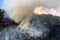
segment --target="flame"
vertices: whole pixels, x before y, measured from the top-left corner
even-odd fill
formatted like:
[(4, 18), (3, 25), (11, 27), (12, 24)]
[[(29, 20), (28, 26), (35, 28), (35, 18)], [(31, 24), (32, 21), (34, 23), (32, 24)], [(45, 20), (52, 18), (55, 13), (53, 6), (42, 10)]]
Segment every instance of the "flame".
[(46, 10), (47, 11), (42, 5), (41, 7), (37, 7), (34, 9), (34, 13), (39, 15), (46, 14)]
[(46, 14), (46, 15), (50, 14), (51, 15), (60, 17), (60, 7), (55, 9), (54, 8), (48, 9), (49, 8), (44, 8), (42, 5), (41, 7), (37, 7), (34, 9), (34, 13), (39, 15)]

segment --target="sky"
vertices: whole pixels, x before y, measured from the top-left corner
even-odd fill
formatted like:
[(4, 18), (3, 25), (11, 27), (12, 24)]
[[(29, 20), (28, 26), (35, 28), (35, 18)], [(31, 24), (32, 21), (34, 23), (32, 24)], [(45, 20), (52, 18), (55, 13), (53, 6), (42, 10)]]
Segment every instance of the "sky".
[[(17, 7), (21, 7), (23, 5), (28, 5), (29, 2), (29, 6), (31, 4), (32, 5), (34, 5), (30, 3), (35, 2), (33, 3), (38, 2), (38, 1), (34, 0), (0, 0), (0, 8), (5, 10), (10, 13), (7, 14), (11, 15), (12, 12), (15, 12), (15, 10)], [(54, 16), (55, 14), (59, 16), (60, 16), (60, 4), (60, 0), (39, 0), (39, 1), (40, 4), (39, 5), (45, 6), (43, 7), (47, 6), (47, 8), (51, 13), (53, 11)], [(43, 12), (45, 10), (44, 8)], [(55, 8), (56, 6), (57, 8)], [(41, 12), (40, 10), (39, 12)], [(50, 8), (50, 9), (49, 10), (49, 8)], [(52, 10), (52, 11), (51, 12), (51, 10)], [(59, 10), (59, 11), (58, 12), (58, 10)], [(59, 8), (58, 8), (58, 7), (59, 7)]]
[(3, 0), (0, 0), (0, 8), (1, 8)]
[[(50, 9), (51, 7), (54, 3), (58, 5), (60, 4), (60, 0), (49, 0), (49, 3), (48, 1), (47, 5)], [(2, 5), (4, 0), (0, 0), (0, 8)], [(43, 0), (45, 1), (47, 0)], [(53, 1), (55, 2), (52, 2)], [(42, 3), (43, 3), (43, 2), (42, 1)]]

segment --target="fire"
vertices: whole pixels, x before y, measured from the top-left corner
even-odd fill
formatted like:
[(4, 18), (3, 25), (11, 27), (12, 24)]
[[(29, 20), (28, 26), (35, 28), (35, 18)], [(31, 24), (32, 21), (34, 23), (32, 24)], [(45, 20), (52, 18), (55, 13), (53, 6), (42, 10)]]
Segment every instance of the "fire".
[(37, 7), (34, 9), (34, 13), (38, 15), (46, 14), (47, 16), (49, 14), (55, 16), (59, 16), (60, 18), (60, 11), (59, 13), (60, 9), (59, 8), (53, 9), (55, 8), (47, 9), (49, 8), (44, 8), (42, 5), (41, 7)]
[(37, 7), (34, 9), (34, 13), (39, 15), (46, 14), (48, 10), (45, 8), (41, 6), (42, 7)]

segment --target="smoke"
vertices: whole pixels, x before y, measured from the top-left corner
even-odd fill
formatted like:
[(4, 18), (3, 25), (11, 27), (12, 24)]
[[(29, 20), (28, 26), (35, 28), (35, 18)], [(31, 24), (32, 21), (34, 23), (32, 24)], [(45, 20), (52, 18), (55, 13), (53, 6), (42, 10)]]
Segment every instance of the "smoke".
[[(4, 9), (11, 19), (12, 19), (16, 22), (18, 23), (24, 15), (27, 15), (28, 13), (32, 13), (33, 10), (35, 6), (36, 6), (40, 5), (40, 1), (41, 2), (45, 3), (46, 1), (37, 0), (39, 1), (35, 0), (17, 0), (19, 1), (15, 0), (4, 0), (3, 2), (2, 9)], [(16, 17), (15, 18), (15, 16), (16, 16)]]
[(60, 7), (56, 8), (53, 8), (49, 9), (42, 6), (38, 7), (37, 6), (34, 10), (34, 13), (38, 15), (43, 15), (43, 14), (47, 15), (50, 14), (51, 15), (60, 17)]
[[(29, 13), (31, 15), (30, 13), (32, 13), (32, 12), (36, 6), (43, 6), (48, 8), (55, 8), (59, 6), (60, 3), (59, 0), (57, 1), (57, 0), (38, 0), (38, 1), (37, 0), (3, 0), (2, 6), (1, 9), (2, 9), (6, 11), (6, 13), (5, 14), (8, 14), (8, 16), (16, 22), (19, 23), (21, 19), (24, 15), (27, 15)], [(6, 16), (6, 15), (5, 15)], [(16, 17), (15, 16), (16, 16)]]
[(4, 29), (2, 32), (0, 32), (1, 33), (3, 34), (0, 34), (1, 35), (3, 36), (1, 40), (23, 40), (27, 38), (30, 38), (32, 40), (31, 37), (35, 38), (40, 37), (41, 39), (45, 37), (47, 37), (45, 36), (49, 33), (49, 29), (47, 28), (42, 24), (41, 24), (39, 19), (35, 20), (34, 22), (34, 19), (30, 25), (28, 22), (26, 22), (22, 25), (20, 24), (15, 28), (11, 28), (16, 26), (13, 26), (9, 28), (9, 27)]
[[(55, 0), (56, 1), (52, 0), (37, 0), (39, 1), (35, 0), (4, 0), (3, 3), (1, 10), (2, 9), (6, 11), (6, 14), (8, 14), (9, 17), (17, 23), (20, 23), (21, 20), (22, 21), (21, 24), (20, 24), (17, 26), (15, 27), (17, 28), (8, 28), (4, 29), (2, 33), (5, 34), (3, 36), (4, 40), (19, 40), (17, 39), (21, 40), (25, 40), (23, 39), (28, 36), (33, 37), (40, 37), (40, 38), (44, 37), (48, 34), (49, 30), (50, 29), (46, 28), (42, 23), (41, 25), (39, 18), (36, 17), (35, 19), (36, 14), (40, 15), (44, 14), (48, 15), (46, 14), (50, 14), (54, 16), (59, 16), (60, 18), (60, 16), (59, 12), (60, 14), (59, 10), (60, 12), (60, 7), (58, 7), (60, 3), (60, 2)], [(33, 20), (31, 24), (30, 21), (32, 17), (35, 18), (34, 21)], [(33, 11), (33, 9), (35, 14), (34, 16)], [(42, 7), (38, 7), (36, 6), (40, 6)], [(36, 7), (37, 7), (38, 8), (34, 9)], [(45, 7), (45, 8), (44, 9), (44, 7)], [(49, 8), (50, 8), (50, 9), (49, 10)], [(6, 16), (7, 15), (5, 15), (5, 16)], [(35, 22), (35, 20), (36, 20), (36, 21)]]

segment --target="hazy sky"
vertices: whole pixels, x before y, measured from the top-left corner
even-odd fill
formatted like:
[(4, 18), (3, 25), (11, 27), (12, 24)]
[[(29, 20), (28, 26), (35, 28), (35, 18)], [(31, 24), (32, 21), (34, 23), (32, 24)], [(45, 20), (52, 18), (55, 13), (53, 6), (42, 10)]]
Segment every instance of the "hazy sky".
[[(48, 3), (47, 2), (46, 0), (43, 1), (46, 1), (48, 8), (49, 7), (51, 7), (54, 3), (57, 7), (57, 5), (60, 5), (60, 0), (49, 0)], [(1, 6), (2, 5), (4, 0), (0, 0), (0, 8)], [(8, 1), (9, 0), (7, 0), (7, 1)], [(43, 3), (43, 2), (42, 1), (42, 3)]]
[(3, 0), (0, 0), (0, 8), (2, 5)]
[[(60, 5), (60, 0), (48, 0), (47, 2), (47, 0), (43, 0), (42, 3), (44, 3), (44, 1), (46, 1), (46, 3), (48, 7), (49, 8), (51, 8), (54, 4), (55, 6)], [(0, 0), (0, 8), (2, 5), (4, 0), (2, 0)], [(7, 0), (5, 0), (5, 1), (9, 1)], [(14, 0), (14, 2), (15, 2), (15, 1)], [(45, 4), (45, 6), (46, 6), (46, 5)]]

